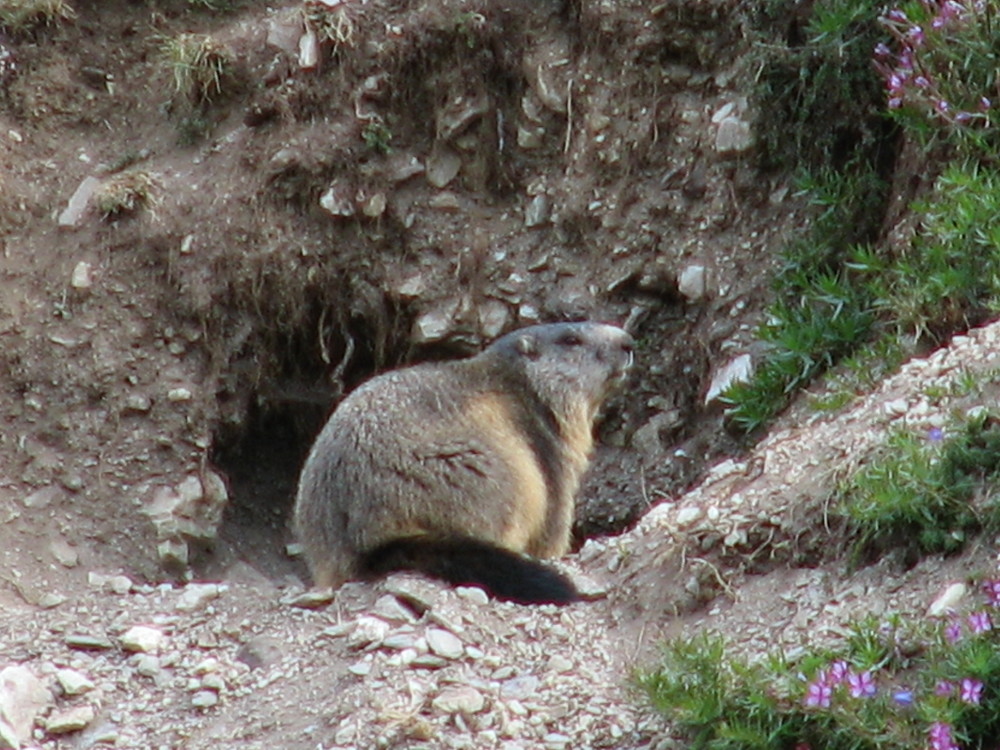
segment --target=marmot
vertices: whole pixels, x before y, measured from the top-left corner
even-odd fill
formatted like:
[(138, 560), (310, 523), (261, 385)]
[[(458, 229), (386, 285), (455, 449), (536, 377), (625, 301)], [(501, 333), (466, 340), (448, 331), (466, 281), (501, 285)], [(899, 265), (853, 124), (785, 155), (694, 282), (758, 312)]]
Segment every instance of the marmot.
[(608, 392), (623, 380), (633, 358), (633, 339), (623, 328), (591, 322), (538, 325), (510, 332), (470, 359), (417, 365), (379, 375), (354, 390), (336, 409), (312, 446), (299, 479), (294, 522), (317, 588), (335, 588), (348, 579), (369, 578), (395, 570), (414, 569), (455, 584), (479, 585), (497, 598), (523, 603), (569, 603), (579, 596), (565, 576), (529, 557), (556, 557), (568, 552), (575, 493), (593, 447), (593, 421)]

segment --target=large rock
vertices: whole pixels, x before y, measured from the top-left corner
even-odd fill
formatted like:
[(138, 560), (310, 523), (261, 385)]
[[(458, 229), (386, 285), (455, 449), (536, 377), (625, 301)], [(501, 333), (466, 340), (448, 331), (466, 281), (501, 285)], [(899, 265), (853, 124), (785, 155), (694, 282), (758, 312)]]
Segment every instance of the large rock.
[(36, 719), (52, 702), (52, 694), (41, 681), (26, 667), (18, 665), (7, 667), (0, 672), (0, 748), (12, 748), (16, 750), (24, 743), (30, 740)]

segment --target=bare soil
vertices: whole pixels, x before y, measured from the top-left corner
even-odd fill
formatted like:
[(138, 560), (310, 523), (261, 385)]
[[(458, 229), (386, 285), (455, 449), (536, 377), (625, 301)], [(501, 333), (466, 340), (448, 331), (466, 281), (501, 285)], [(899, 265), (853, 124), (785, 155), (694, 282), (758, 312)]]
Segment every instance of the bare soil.
[[(732, 0), (691, 3), (354, 0), (321, 12), (343, 24), (340, 43), (322, 43), (317, 66), (302, 67), (303, 7), (250, 1), (220, 13), (179, 1), (77, 3), (75, 20), (0, 37), (15, 63), (0, 76), (0, 666), (24, 664), (53, 691), (26, 747), (674, 747), (670, 732), (627, 687), (630, 670), (650, 662), (662, 637), (716, 626), (750, 652), (834, 635), (857, 611), (924, 610), (938, 585), (994, 564), (986, 541), (956, 559), (926, 561), (905, 573), (888, 562), (848, 575), (822, 507), (837, 476), (866, 458), (887, 426), (989, 403), (996, 390), (930, 402), (921, 389), (970, 367), (985, 379), (998, 362), (993, 329), (959, 343), (941, 366), (918, 361), (840, 414), (819, 418), (799, 404), (749, 453), (723, 429), (719, 406), (704, 401), (714, 375), (751, 348), (781, 244), (808, 223), (808, 212), (789, 191), (790, 176), (759, 171), (749, 135), (754, 57)], [(601, 445), (577, 508), (578, 551), (565, 564), (608, 595), (564, 610), (499, 604), (412, 577), (347, 587), (327, 611), (302, 611), (285, 603), (307, 585), (287, 524), (295, 478), (310, 442), (339, 396), (376, 372), (409, 362), (467, 354), (500, 333), (533, 322), (587, 317), (626, 324), (640, 342), (638, 370), (599, 428)], [(227, 52), (227, 71), (209, 102), (177, 92), (163, 45), (183, 33), (208, 34)], [(126, 178), (151, 186), (137, 210), (102, 216), (100, 192)], [(60, 668), (87, 674), (95, 686), (76, 696), (57, 686)], [(136, 624), (152, 627), (163, 641), (141, 649), (124, 637)], [(70, 199), (88, 177), (99, 191), (75, 217)], [(83, 730), (60, 729), (55, 717), (90, 706)]]

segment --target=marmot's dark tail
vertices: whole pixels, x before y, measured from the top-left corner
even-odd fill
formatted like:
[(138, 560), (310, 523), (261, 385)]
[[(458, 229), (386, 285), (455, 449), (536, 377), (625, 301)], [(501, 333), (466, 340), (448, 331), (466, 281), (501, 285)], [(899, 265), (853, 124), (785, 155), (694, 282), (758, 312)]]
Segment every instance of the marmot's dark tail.
[(522, 604), (568, 604), (579, 600), (580, 596), (572, 583), (566, 576), (530, 557), (473, 538), (420, 536), (393, 540), (367, 553), (361, 563), (363, 573), (374, 576), (400, 570), (415, 570), (456, 585), (472, 585), (482, 587), (495, 598)]

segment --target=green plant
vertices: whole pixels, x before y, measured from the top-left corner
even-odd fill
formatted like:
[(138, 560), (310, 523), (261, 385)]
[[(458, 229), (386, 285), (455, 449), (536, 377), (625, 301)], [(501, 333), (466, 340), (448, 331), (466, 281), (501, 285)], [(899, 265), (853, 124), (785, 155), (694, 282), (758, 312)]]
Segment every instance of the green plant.
[(39, 26), (52, 25), (60, 21), (71, 20), (75, 17), (75, 11), (67, 0), (3, 0), (0, 4), (0, 26), (13, 34), (25, 33)]
[(834, 650), (810, 648), (792, 662), (779, 652), (753, 663), (729, 654), (719, 635), (703, 634), (694, 638), (673, 640), (666, 645), (660, 667), (640, 673), (635, 680), (655, 708), (663, 713), (697, 750), (909, 750), (928, 747), (932, 750), (988, 750), (1000, 732), (1000, 641), (991, 616), (1000, 604), (1000, 581), (990, 579), (982, 584), (987, 603), (965, 613), (949, 612), (947, 619), (907, 621), (897, 614), (881, 620), (869, 617), (855, 623), (844, 643)]
[(391, 144), (392, 134), (388, 127), (381, 120), (375, 119), (368, 122), (362, 130), (362, 137), (367, 147), (380, 154), (388, 154), (392, 152)]
[(210, 36), (185, 33), (162, 41), (162, 50), (165, 61), (172, 74), (175, 92), (193, 104), (203, 104), (222, 92), (223, 81), (230, 62), (230, 53), (224, 46)]
[(191, 146), (200, 142), (208, 135), (212, 128), (212, 124), (210, 120), (201, 114), (190, 114), (180, 118), (177, 122), (177, 143), (181, 146)]
[(934, 428), (924, 435), (903, 429), (891, 434), (883, 450), (868, 464), (847, 481), (842, 489), (837, 511), (849, 519), (855, 531), (857, 555), (869, 556), (893, 548), (901, 548), (911, 556), (939, 552), (953, 552), (963, 547), (970, 534), (986, 526), (996, 528), (1000, 519), (1000, 505), (990, 486), (1000, 475), (1000, 421), (981, 413), (950, 435), (940, 428)]

